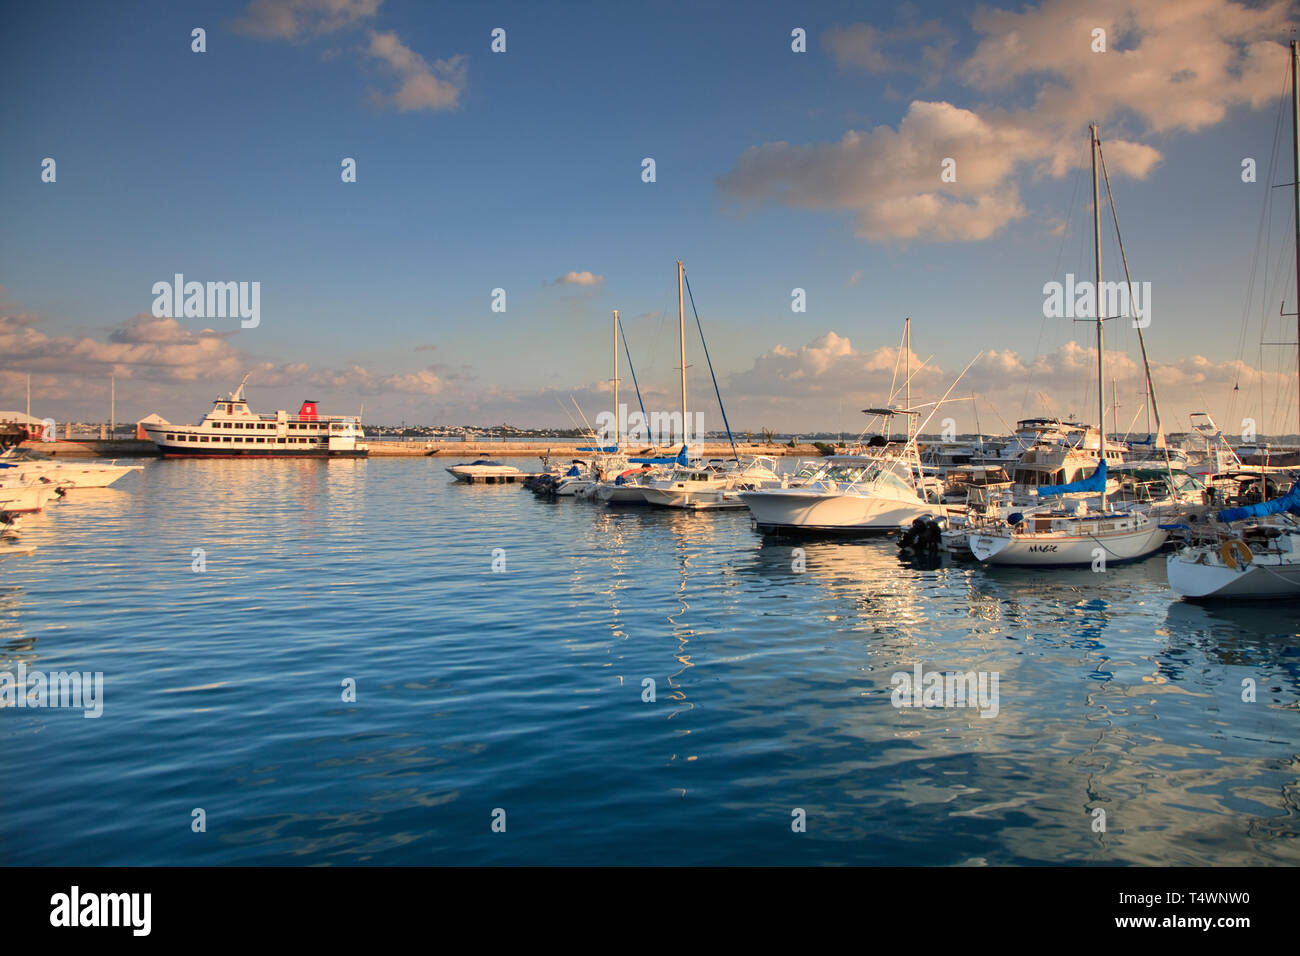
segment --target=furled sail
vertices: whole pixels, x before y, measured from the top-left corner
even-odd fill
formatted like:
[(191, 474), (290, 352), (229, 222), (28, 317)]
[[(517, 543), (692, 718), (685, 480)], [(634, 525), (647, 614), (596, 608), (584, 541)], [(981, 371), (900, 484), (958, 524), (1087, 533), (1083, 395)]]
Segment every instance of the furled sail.
[(1225, 523), (1276, 514), (1288, 511), (1294, 514), (1300, 514), (1300, 482), (1296, 482), (1286, 494), (1274, 499), (1247, 506), (1221, 510), (1217, 515), (1218, 520)]

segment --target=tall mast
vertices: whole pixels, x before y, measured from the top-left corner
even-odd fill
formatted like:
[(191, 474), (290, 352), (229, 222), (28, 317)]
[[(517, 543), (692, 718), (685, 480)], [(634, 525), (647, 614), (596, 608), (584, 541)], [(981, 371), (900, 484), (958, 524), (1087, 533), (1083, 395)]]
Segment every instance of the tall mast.
[(619, 314), (618, 310), (613, 310), (613, 332), (612, 345), (613, 367), (613, 410), (616, 424), (615, 441), (616, 447), (621, 445), (622, 440), (621, 429), (621, 420), (619, 402), (618, 353), (618, 328)]
[(1291, 40), (1293, 111), (1293, 156), (1296, 174), (1293, 178), (1293, 193), (1297, 217), (1296, 226), (1296, 263), (1297, 271), (1296, 282), (1297, 302), (1296, 306), (1297, 322), (1297, 383), (1300, 390), (1300, 90), (1298, 86), (1297, 73), (1300, 68), (1300, 48), (1295, 40)]
[[(910, 388), (910, 316), (905, 318), (905, 407), (909, 413), (911, 409)], [(914, 422), (910, 414), (906, 418), (908, 429), (907, 440), (911, 440), (911, 427)]]
[[(1099, 468), (1105, 461), (1106, 427), (1104, 384), (1104, 352), (1103, 335), (1104, 319), (1101, 294), (1102, 288), (1100, 222), (1100, 198), (1097, 160), (1099, 145), (1097, 124), (1090, 124), (1092, 172), (1094, 192), (1094, 240), (1096, 261), (1094, 295), (1096, 317), (1098, 373), (1099, 451)], [(1104, 511), (1106, 503), (1106, 495), (1104, 485), (1101, 491), (1100, 505)]]
[(683, 430), (682, 439), (684, 444), (687, 432), (686, 369), (684, 341), (684, 312), (683, 289), (684, 266), (682, 260), (676, 260), (677, 270), (679, 301), (679, 334), (680, 356), (681, 386), (681, 401)]

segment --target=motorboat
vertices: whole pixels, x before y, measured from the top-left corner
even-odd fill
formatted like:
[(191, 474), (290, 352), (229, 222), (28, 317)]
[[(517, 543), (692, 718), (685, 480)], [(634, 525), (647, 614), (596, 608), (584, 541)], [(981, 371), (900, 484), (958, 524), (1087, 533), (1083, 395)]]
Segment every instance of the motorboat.
[(914, 469), (902, 453), (884, 456), (829, 456), (819, 474), (798, 486), (741, 491), (739, 495), (749, 509), (758, 530), (768, 532), (884, 534), (910, 526), (914, 519), (923, 515), (943, 518), (948, 511), (939, 501), (927, 501), (918, 493)]
[(458, 481), (468, 483), (498, 483), (515, 481), (526, 475), (519, 468), (489, 459), (478, 459), (477, 461), (447, 467), (446, 471)]
[(9, 451), (0, 456), (0, 478), (16, 476), (22, 479), (45, 479), (61, 488), (101, 488), (108, 487), (128, 473), (143, 471), (144, 465), (119, 465), (114, 462), (76, 462), (53, 459), (29, 449)]
[(679, 466), (663, 477), (646, 481), (641, 488), (645, 500), (651, 505), (691, 510), (718, 510), (731, 509), (742, 510), (747, 507), (739, 492), (763, 488), (780, 487), (784, 484), (775, 459), (767, 456), (756, 456), (729, 468), (715, 461), (701, 466)]
[(11, 514), (33, 513), (41, 511), (52, 498), (61, 493), (57, 484), (40, 479), (32, 479), (26, 480), (10, 479), (0, 481), (0, 512)]

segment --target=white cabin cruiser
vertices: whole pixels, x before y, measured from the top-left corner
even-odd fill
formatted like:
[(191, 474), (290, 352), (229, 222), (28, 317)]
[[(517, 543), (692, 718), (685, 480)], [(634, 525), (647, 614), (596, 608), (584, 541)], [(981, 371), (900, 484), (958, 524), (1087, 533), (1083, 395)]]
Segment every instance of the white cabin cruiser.
[(739, 492), (760, 531), (792, 532), (889, 533), (911, 525), (914, 519), (923, 515), (943, 518), (948, 510), (936, 501), (927, 501), (918, 494), (912, 465), (901, 455), (873, 457), (846, 455), (828, 457), (821, 473), (800, 486)]

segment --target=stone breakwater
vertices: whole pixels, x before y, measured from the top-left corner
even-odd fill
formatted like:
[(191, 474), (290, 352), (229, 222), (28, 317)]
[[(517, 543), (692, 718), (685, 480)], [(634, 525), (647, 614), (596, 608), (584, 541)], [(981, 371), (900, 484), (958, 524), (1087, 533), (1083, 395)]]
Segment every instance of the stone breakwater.
[[(548, 454), (554, 459), (584, 456), (575, 450), (581, 443), (536, 439), (487, 442), (433, 441), (391, 441), (367, 439), (371, 457), (433, 457), (462, 459), (476, 457), (540, 457)], [(87, 440), (25, 441), (22, 446), (56, 458), (101, 458), (160, 457), (160, 452), (152, 442), (136, 440)], [(757, 455), (815, 457), (821, 453), (811, 444), (790, 445), (737, 442), (736, 449), (742, 456)], [(705, 458), (728, 457), (732, 454), (731, 446), (724, 441), (691, 445), (691, 453)], [(632, 455), (643, 456), (675, 454), (680, 446), (671, 446), (671, 450), (644, 448), (631, 449)]]

